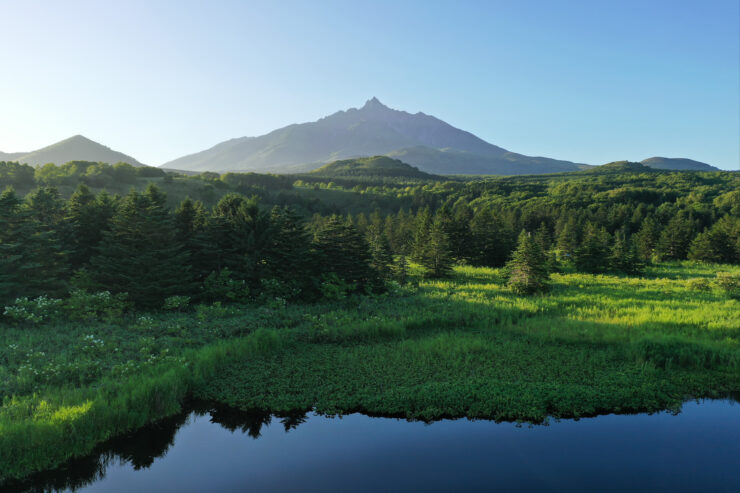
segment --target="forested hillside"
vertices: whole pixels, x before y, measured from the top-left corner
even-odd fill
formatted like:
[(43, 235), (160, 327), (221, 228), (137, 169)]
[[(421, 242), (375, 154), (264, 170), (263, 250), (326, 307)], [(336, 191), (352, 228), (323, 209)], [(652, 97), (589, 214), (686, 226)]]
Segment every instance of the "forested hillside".
[(74, 287), (127, 294), (137, 306), (157, 307), (168, 297), (178, 295), (214, 300), (227, 296), (214, 287), (239, 283), (252, 298), (267, 284), (284, 298), (315, 299), (321, 295), (321, 284), (330, 278), (350, 290), (382, 290), (382, 280), (402, 276), (408, 259), (422, 266), (430, 276), (443, 276), (455, 262), (499, 268), (510, 258), (523, 231), (531, 235), (553, 269), (572, 268), (584, 272), (619, 272), (637, 274), (650, 262), (688, 259), (725, 263), (740, 263), (740, 176), (726, 172), (671, 172), (650, 170), (637, 163), (616, 163), (594, 170), (568, 174), (452, 181), (421, 180), (395, 175), (397, 167), (384, 176), (322, 178), (320, 173), (296, 176), (209, 173), (188, 177), (123, 164), (111, 165), (74, 161), (59, 167), (50, 164), (36, 169), (15, 163), (0, 163), (0, 183), (8, 187), (2, 195), (0, 244), (7, 254), (1, 270), (0, 298), (5, 304), (20, 296), (62, 296)]

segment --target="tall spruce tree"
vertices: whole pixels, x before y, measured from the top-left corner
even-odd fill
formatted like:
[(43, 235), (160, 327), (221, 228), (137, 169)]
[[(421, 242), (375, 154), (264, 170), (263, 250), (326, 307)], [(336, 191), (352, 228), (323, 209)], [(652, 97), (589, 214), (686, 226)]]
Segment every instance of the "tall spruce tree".
[(540, 246), (531, 234), (523, 230), (519, 236), (516, 249), (506, 266), (507, 284), (516, 294), (531, 294), (547, 290), (549, 277), (548, 261)]
[(608, 261), (610, 236), (605, 229), (589, 221), (584, 228), (583, 237), (580, 245), (576, 251), (574, 258), (574, 262), (577, 269), (582, 272), (595, 273), (605, 272), (609, 267)]
[(102, 288), (118, 293), (127, 292), (130, 298), (138, 307), (151, 308), (160, 306), (165, 298), (173, 295), (186, 294), (192, 291), (188, 254), (177, 240), (174, 222), (164, 205), (163, 194), (151, 185), (143, 194), (133, 190), (123, 199), (111, 221), (111, 229), (105, 232), (97, 253), (92, 259), (93, 275)]
[(334, 273), (339, 279), (352, 286), (357, 291), (369, 291), (380, 286), (379, 277), (371, 266), (371, 259), (367, 243), (354, 226), (338, 216), (334, 215), (328, 219), (325, 225), (316, 232), (313, 242), (315, 253), (315, 274), (318, 278), (323, 274)]

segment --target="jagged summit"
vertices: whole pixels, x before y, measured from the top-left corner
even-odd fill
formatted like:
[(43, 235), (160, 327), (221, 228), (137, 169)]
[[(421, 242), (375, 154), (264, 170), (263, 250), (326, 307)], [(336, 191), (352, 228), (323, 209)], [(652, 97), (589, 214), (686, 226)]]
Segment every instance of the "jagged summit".
[(362, 110), (390, 110), (387, 106), (380, 102), (380, 101), (377, 97), (373, 97), (367, 101), (361, 109)]

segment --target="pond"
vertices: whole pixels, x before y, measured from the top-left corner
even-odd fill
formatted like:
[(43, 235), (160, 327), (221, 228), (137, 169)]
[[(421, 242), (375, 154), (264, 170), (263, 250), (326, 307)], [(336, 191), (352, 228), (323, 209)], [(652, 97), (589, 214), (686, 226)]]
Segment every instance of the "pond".
[(12, 488), (22, 491), (144, 492), (339, 491), (600, 491), (689, 491), (740, 492), (740, 405), (730, 400), (707, 400), (686, 403), (679, 414), (664, 412), (652, 414), (608, 415), (578, 420), (552, 420), (546, 425), (521, 425), (461, 419), (425, 423), (355, 414), (332, 418), (311, 413), (282, 416), (241, 412), (221, 407), (202, 407), (106, 444), (94, 454)]

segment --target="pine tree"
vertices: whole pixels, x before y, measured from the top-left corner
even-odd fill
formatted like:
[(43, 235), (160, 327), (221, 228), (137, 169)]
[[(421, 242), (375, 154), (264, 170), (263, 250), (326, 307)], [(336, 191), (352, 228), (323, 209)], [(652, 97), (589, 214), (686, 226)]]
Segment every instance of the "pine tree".
[(614, 241), (610, 251), (609, 260), (609, 266), (611, 270), (631, 275), (639, 275), (642, 271), (643, 265), (638, 256), (635, 245), (631, 238), (627, 236), (624, 228), (616, 232), (614, 236)]
[(322, 228), (316, 232), (313, 243), (315, 251), (315, 273), (317, 277), (333, 273), (341, 280), (351, 286), (356, 291), (368, 291), (378, 288), (380, 284), (378, 276), (371, 266), (371, 259), (368, 246), (365, 240), (355, 227), (334, 214), (328, 220)]
[(651, 260), (660, 235), (660, 231), (657, 223), (653, 217), (648, 217), (643, 222), (639, 230), (634, 236), (634, 243), (636, 248), (636, 252), (639, 259), (644, 262), (648, 262)]
[(160, 306), (166, 297), (192, 292), (187, 254), (177, 241), (174, 221), (165, 208), (160, 191), (151, 188), (143, 193), (132, 190), (123, 200), (111, 221), (111, 229), (105, 232), (96, 256), (91, 259), (96, 280), (103, 288), (116, 293), (126, 292), (137, 306), (149, 308)]
[(274, 206), (270, 212), (271, 231), (265, 257), (264, 275), (268, 278), (277, 280), (291, 288), (295, 288), (297, 294), (311, 289), (311, 277), (310, 240), (302, 220), (292, 208)]
[(684, 215), (679, 213), (671, 219), (662, 232), (656, 246), (656, 254), (663, 260), (681, 260), (686, 259), (690, 245), (694, 237), (695, 231), (694, 221)]
[(21, 242), (22, 226), (19, 211), (21, 202), (12, 188), (8, 187), (0, 196), (0, 303), (8, 303), (22, 294), (23, 272), (23, 251)]
[(65, 230), (64, 247), (69, 253), (69, 263), (71, 268), (75, 270), (87, 265), (90, 259), (95, 253), (105, 231), (109, 229), (111, 219), (115, 211), (115, 205), (111, 196), (104, 192), (97, 195), (92, 194), (86, 185), (80, 184), (69, 200), (67, 206), (67, 214), (65, 221), (69, 227)]
[(559, 232), (557, 239), (556, 246), (562, 259), (568, 261), (574, 261), (580, 241), (580, 229), (578, 221), (574, 214), (564, 211), (559, 220)]
[(476, 211), (471, 221), (470, 228), (471, 233), (473, 250), (471, 254), (471, 262), (476, 265), (495, 267), (504, 265), (510, 254), (510, 248), (508, 236), (503, 227), (496, 219), (490, 209), (486, 208), (482, 208)]
[(388, 280), (393, 278), (393, 270), (394, 260), (390, 248), (388, 240), (383, 230), (376, 224), (371, 224), (368, 228), (366, 236), (371, 257), (371, 265), (382, 279)]
[(724, 216), (711, 227), (707, 229), (696, 237), (691, 244), (689, 250), (688, 259), (719, 263), (740, 263), (740, 218), (728, 214)]
[(549, 273), (546, 256), (531, 234), (523, 230), (519, 235), (517, 247), (506, 266), (507, 278), (507, 284), (516, 294), (531, 294), (548, 290)]
[(610, 238), (608, 232), (602, 227), (597, 226), (593, 223), (589, 221), (584, 228), (583, 239), (574, 256), (574, 262), (577, 269), (582, 272), (595, 273), (605, 272), (609, 267), (608, 261), (609, 251), (609, 242)]
[(428, 208), (425, 208), (418, 211), (415, 222), (415, 229), (413, 237), (413, 245), (411, 251), (411, 259), (418, 263), (422, 263), (426, 253), (426, 249), (428, 248), (430, 231), (431, 230), (432, 218), (431, 214)]
[(445, 227), (445, 217), (437, 213), (431, 225), (428, 238), (429, 242), (422, 259), (421, 263), (427, 270), (427, 275), (430, 277), (439, 278), (447, 276), (452, 270), (452, 259), (449, 240)]

